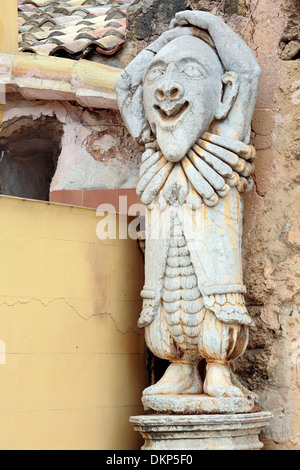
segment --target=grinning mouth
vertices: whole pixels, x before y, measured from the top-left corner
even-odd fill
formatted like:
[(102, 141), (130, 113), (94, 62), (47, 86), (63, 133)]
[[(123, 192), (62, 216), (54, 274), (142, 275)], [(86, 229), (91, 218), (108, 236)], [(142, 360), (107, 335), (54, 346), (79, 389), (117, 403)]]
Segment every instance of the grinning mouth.
[(163, 121), (169, 123), (174, 123), (182, 116), (189, 106), (189, 102), (186, 101), (184, 104), (180, 103), (174, 106), (172, 109), (168, 110), (163, 110), (160, 106), (156, 105), (154, 107), (155, 110)]

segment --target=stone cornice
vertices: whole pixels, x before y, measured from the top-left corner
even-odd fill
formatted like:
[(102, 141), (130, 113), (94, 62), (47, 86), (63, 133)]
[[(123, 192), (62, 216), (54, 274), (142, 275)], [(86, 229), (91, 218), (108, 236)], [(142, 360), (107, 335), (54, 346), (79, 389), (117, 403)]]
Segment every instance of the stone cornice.
[(75, 101), (82, 106), (86, 107), (116, 109), (118, 108), (114, 87), (115, 83), (123, 70), (116, 68), (85, 60), (78, 61), (50, 56), (40, 56), (29, 53), (18, 53), (16, 54), (0, 54), (0, 87), (3, 85), (7, 94), (14, 92), (19, 92), (26, 100), (43, 100), (50, 101), (54, 100), (63, 101)]

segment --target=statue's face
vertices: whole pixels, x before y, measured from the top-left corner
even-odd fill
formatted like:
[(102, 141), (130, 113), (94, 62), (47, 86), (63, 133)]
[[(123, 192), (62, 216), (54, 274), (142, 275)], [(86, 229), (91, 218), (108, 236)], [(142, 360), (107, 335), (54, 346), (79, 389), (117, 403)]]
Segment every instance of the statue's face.
[(198, 38), (190, 36), (184, 36), (174, 40), (160, 50), (146, 71), (143, 84), (145, 113), (151, 128), (166, 159), (175, 162), (181, 160), (200, 136), (207, 130), (214, 118), (216, 110), (221, 99), (222, 91), (222, 77), (223, 71), (220, 61), (212, 48)]

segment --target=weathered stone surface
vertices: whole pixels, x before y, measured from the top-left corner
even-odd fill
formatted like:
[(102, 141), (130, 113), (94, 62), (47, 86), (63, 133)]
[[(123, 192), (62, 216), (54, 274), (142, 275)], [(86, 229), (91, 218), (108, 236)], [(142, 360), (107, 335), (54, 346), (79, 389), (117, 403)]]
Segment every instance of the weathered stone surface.
[(168, 24), (174, 17), (176, 13), (185, 9), (187, 5), (187, 0), (174, 0), (171, 2), (163, 2), (160, 0), (148, 0), (144, 1), (136, 0), (128, 7), (128, 22), (129, 38), (132, 39), (133, 37), (140, 39), (151, 38), (153, 31), (153, 22), (160, 22)]
[(266, 412), (261, 413), (229, 415), (195, 416), (173, 416), (163, 415), (157, 416), (153, 415), (132, 417), (130, 421), (136, 431), (140, 432), (145, 440), (142, 450), (252, 450), (260, 450), (263, 446), (258, 437), (262, 429), (269, 424), (273, 414)]
[[(201, 395), (203, 391), (209, 396), (219, 398), (242, 398), (233, 405), (235, 412), (249, 410), (248, 392), (232, 379), (229, 363), (243, 354), (248, 342), (248, 328), (252, 322), (247, 313), (243, 296), (245, 289), (242, 279), (241, 253), (242, 215), (243, 208), (240, 194), (247, 189), (252, 172), (255, 149), (249, 145), (250, 127), (258, 90), (260, 71), (255, 56), (242, 40), (220, 19), (208, 13), (185, 11), (177, 14), (169, 30), (149, 46), (125, 69), (116, 85), (116, 91), (122, 116), (131, 135), (146, 146), (142, 159), (137, 193), (147, 208), (147, 239), (145, 259), (145, 286), (142, 292), (144, 300), (139, 326), (145, 328), (146, 344), (157, 357), (168, 359), (171, 363), (161, 380), (144, 391), (144, 398), (155, 405), (157, 394), (171, 410), (177, 409), (177, 395)], [(203, 384), (199, 374), (198, 365), (201, 358), (207, 359), (206, 376)]]
[(284, 47), (283, 51), (281, 55), (281, 59), (284, 60), (289, 60), (296, 59), (298, 55), (299, 57), (300, 47), (300, 41), (298, 40), (293, 40), (284, 46)]
[[(299, 60), (282, 61), (280, 43), (286, 27), (299, 13), (299, 1), (275, 2), (267, 1), (259, 2), (246, 32), (247, 40), (257, 52), (258, 60), (262, 68), (262, 77), (257, 110), (273, 116), (274, 125), (268, 125), (267, 132), (263, 121), (257, 125), (253, 136), (257, 152), (254, 189), (245, 195), (244, 260), (245, 282), (248, 288), (247, 303), (249, 311), (257, 326), (250, 336), (249, 346), (244, 356), (235, 363), (235, 371), (245, 385), (253, 390), (259, 395), (261, 405), (272, 410), (274, 417), (270, 427), (265, 430), (265, 444), (267, 449), (299, 450), (300, 446), (300, 429), (299, 425), (300, 401), (300, 390), (297, 381), (297, 359), (299, 351), (300, 326), (299, 319), (299, 259), (295, 233), (299, 232), (298, 201), (299, 161), (296, 156), (300, 154), (299, 130), (299, 82), (300, 65)], [(261, 156), (263, 161), (269, 160), (268, 171), (266, 165), (260, 165)], [(256, 142), (264, 144), (258, 146)]]
[(0, 153), (1, 157), (0, 172), (0, 194), (11, 196), (48, 201), (50, 184), (55, 172), (58, 158), (61, 151), (61, 139), (63, 132), (63, 126), (56, 118), (46, 117), (35, 120), (28, 118), (15, 119), (4, 123), (0, 137)]
[(230, 15), (236, 14), (241, 15), (245, 15), (247, 11), (247, 4), (246, 0), (226, 0), (225, 2), (225, 6), (224, 10), (225, 14)]
[(121, 72), (118, 68), (106, 66), (100, 63), (94, 63), (86, 60), (74, 61), (58, 57), (38, 55), (25, 53), (19, 53), (15, 55), (9, 54), (0, 54), (0, 83), (2, 90), (8, 93), (18, 92), (26, 99), (32, 100), (63, 101), (72, 100), (85, 107), (95, 107), (111, 109), (117, 109), (115, 95), (113, 92), (114, 85)]
[(280, 56), (282, 60), (294, 60), (299, 59), (300, 43), (300, 12), (299, 5), (297, 0), (287, 0), (282, 6), (287, 16), (287, 23), (283, 32), (282, 36), (280, 40), (280, 46), (282, 50), (281, 56)]
[(153, 411), (167, 414), (171, 411), (175, 413), (189, 414), (214, 413), (212, 414), (225, 413), (248, 413), (252, 411), (255, 405), (255, 401), (254, 398), (239, 397), (233, 398), (216, 398), (205, 395), (170, 395), (147, 395), (142, 398), (142, 401), (145, 411)]
[[(130, 136), (121, 119), (120, 112), (113, 110), (108, 111), (102, 110), (94, 111), (81, 109), (66, 102), (42, 103), (27, 102), (18, 100), (7, 103), (2, 138), (0, 136), (0, 144), (6, 145), (5, 136), (15, 133), (14, 152), (17, 152), (18, 129), (24, 127), (24, 134), (31, 135), (30, 127), (36, 128), (38, 126), (32, 122), (40, 119), (41, 130), (40, 135), (47, 134), (47, 118), (51, 117), (55, 124), (56, 139), (53, 139), (53, 143), (60, 138), (57, 146), (58, 152), (55, 156), (56, 171), (52, 180), (48, 182), (48, 196), (49, 194), (49, 185), (51, 181), (51, 191), (70, 189), (110, 189), (135, 186), (138, 178), (138, 158), (137, 153), (138, 145), (132, 146), (129, 140)], [(34, 192), (28, 194), (34, 196)]]

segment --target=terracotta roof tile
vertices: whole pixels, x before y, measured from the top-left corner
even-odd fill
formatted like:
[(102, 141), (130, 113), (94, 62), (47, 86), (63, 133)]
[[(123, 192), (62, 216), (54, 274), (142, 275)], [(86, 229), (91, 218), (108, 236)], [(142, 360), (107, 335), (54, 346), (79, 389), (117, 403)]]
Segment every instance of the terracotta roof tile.
[(30, 52), (42, 55), (52, 55), (79, 59), (85, 57), (90, 51), (96, 51), (100, 54), (113, 55), (122, 47), (125, 41), (127, 7), (131, 0), (18, 0), (19, 20), (19, 51), (24, 52)]

